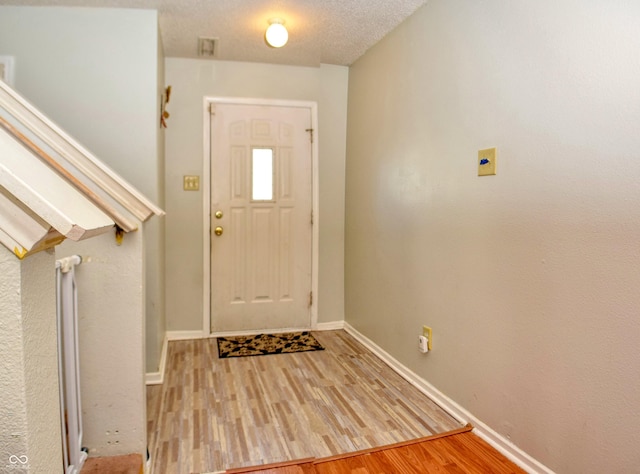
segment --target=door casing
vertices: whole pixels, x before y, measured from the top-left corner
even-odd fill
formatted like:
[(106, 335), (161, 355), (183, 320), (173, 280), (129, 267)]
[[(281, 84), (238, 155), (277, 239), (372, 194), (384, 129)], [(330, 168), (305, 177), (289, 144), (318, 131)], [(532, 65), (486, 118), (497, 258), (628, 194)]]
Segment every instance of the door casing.
[[(210, 309), (211, 289), (211, 167), (210, 159), (211, 145), (210, 129), (211, 121), (210, 106), (216, 104), (261, 105), (308, 108), (311, 113), (311, 120), (313, 132), (312, 152), (312, 205), (314, 220), (312, 231), (312, 254), (311, 287), (313, 296), (310, 311), (310, 329), (317, 328), (318, 288), (319, 241), (319, 191), (318, 142), (319, 136), (317, 124), (318, 122), (317, 103), (310, 101), (277, 100), (269, 99), (204, 97), (203, 102), (203, 170), (201, 178), (201, 189), (203, 201), (203, 320), (202, 333), (204, 337), (211, 336), (221, 336), (225, 333), (211, 333), (211, 313)], [(234, 331), (234, 334), (251, 334), (252, 330), (240, 333)]]

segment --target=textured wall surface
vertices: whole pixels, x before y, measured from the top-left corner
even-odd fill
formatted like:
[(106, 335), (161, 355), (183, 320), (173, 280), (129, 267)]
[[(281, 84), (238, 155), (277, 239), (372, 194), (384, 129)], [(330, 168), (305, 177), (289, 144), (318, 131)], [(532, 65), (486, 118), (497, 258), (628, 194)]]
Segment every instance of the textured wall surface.
[(81, 242), (66, 241), (55, 249), (57, 258), (78, 254), (83, 258), (83, 262), (76, 270), (76, 283), (78, 287), (78, 319), (80, 351), (81, 392), (83, 409), (84, 445), (89, 448), (89, 456), (105, 456), (133, 453), (146, 454), (146, 400), (144, 382), (144, 355), (141, 345), (144, 335), (144, 296), (143, 291), (144, 271), (141, 256), (144, 236), (142, 230), (125, 235), (123, 245), (117, 246), (112, 232)]
[(2, 369), (0, 373), (0, 391), (2, 398), (0, 405), (0, 416), (3, 421), (0, 439), (0, 467), (4, 467), (10, 455), (26, 455), (27, 447), (26, 433), (27, 429), (23, 339), (22, 320), (21, 287), (21, 280), (20, 261), (2, 245), (0, 249), (0, 294), (4, 296), (0, 300), (0, 353), (2, 357)]
[[(158, 9), (161, 32), (168, 56), (198, 58), (197, 37), (218, 37), (215, 60), (247, 61), (317, 67), (322, 63), (347, 66), (423, 4), (427, 0), (350, 0), (346, 2), (302, 0), (280, 4), (267, 0), (256, 0), (240, 2), (236, 0), (161, 0), (99, 0), (99, 5), (105, 7), (151, 9)], [(289, 32), (290, 40), (286, 47), (278, 49), (267, 47), (264, 38), (265, 31), (271, 18), (283, 18)], [(88, 6), (97, 3), (83, 0), (0, 0), (0, 4)]]
[[(636, 436), (640, 428), (640, 317), (640, 213), (640, 135), (637, 128), (640, 121), (640, 3), (624, 1), (549, 1), (527, 2), (432, 0), (350, 68), (346, 192), (346, 320), (433, 385), (551, 469), (565, 473), (634, 472), (640, 462)], [(477, 177), (477, 151), (498, 146), (497, 176)], [(434, 328), (434, 352), (420, 355), (414, 342), (424, 323)]]
[(0, 247), (0, 358), (1, 362), (0, 385), (0, 472), (12, 472), (26, 468), (30, 472), (62, 472), (60, 404), (59, 398), (55, 286), (55, 259), (51, 252), (41, 252), (21, 261), (4, 247)]
[(201, 192), (186, 192), (182, 190), (182, 175), (203, 175), (203, 100), (204, 96), (219, 97), (241, 97), (317, 101), (319, 120), (320, 242), (318, 322), (342, 320), (344, 312), (343, 283), (344, 240), (344, 180), (346, 135), (346, 100), (348, 68), (334, 66), (310, 68), (166, 58), (166, 82), (173, 87), (171, 102), (168, 108), (171, 113), (166, 134), (166, 203), (167, 268), (171, 269), (166, 278), (167, 310), (167, 330), (201, 330), (203, 326), (203, 267), (202, 263), (203, 231), (203, 197)]

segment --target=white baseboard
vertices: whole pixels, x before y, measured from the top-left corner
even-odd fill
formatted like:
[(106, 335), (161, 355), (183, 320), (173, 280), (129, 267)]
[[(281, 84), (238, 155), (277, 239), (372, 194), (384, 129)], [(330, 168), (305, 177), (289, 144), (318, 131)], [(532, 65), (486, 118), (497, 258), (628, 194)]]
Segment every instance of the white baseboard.
[(161, 372), (153, 372), (149, 373), (145, 373), (145, 385), (159, 385), (163, 384), (163, 376)]
[(474, 428), (473, 432), (485, 440), (496, 449), (523, 469), (530, 473), (554, 474), (551, 470), (539, 462), (477, 418), (457, 403), (445, 395), (420, 376), (406, 367), (376, 344), (351, 326), (348, 322), (344, 322), (344, 330), (374, 353), (400, 375), (460, 422), (464, 424), (471, 423)]
[(208, 337), (208, 335), (205, 335), (202, 330), (193, 330), (191, 331), (167, 331), (167, 337), (169, 341), (188, 340), (196, 339), (200, 339)]
[(167, 354), (168, 346), (168, 337), (166, 332), (162, 346), (158, 372), (146, 373), (145, 377), (145, 381), (146, 385), (155, 385), (162, 384), (164, 380), (164, 375), (165, 371)]
[(321, 323), (317, 323), (315, 330), (321, 331), (330, 330), (337, 330), (344, 329), (345, 327), (345, 322), (346, 321), (342, 320), (341, 321), (337, 321)]
[(196, 339), (201, 339), (204, 337), (202, 331), (167, 331), (164, 337), (158, 372), (145, 373), (145, 381), (146, 385), (157, 385), (163, 383), (166, 364), (168, 345), (169, 341), (187, 340)]

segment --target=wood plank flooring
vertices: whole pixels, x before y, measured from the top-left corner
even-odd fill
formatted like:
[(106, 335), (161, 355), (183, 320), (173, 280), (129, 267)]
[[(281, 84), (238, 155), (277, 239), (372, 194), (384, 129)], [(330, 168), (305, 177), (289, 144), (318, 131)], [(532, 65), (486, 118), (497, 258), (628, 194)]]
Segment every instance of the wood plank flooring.
[(324, 331), (313, 334), (326, 347), (325, 351), (225, 359), (218, 359), (215, 339), (170, 342), (168, 350), (167, 372), (164, 385), (147, 387), (148, 435), (154, 474), (206, 473), (247, 466), (253, 466), (307, 458), (323, 458), (423, 437), (460, 428), (460, 424), (393, 371), (383, 362), (343, 331)]
[(482, 439), (474, 435), (470, 428), (457, 432), (381, 448), (376, 448), (356, 453), (321, 460), (308, 459), (293, 463), (266, 466), (259, 468), (244, 468), (227, 471), (227, 474), (380, 474), (398, 473), (403, 474), (448, 473), (483, 474), (520, 474), (525, 472), (498, 452)]

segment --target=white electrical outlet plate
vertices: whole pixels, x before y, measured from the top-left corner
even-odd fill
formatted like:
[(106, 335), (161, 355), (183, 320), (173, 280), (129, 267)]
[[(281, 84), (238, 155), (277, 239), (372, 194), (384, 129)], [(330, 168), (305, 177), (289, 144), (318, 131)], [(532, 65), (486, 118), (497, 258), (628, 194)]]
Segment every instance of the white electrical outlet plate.
[(424, 336), (419, 336), (418, 343), (419, 341), (419, 348), (420, 352), (424, 353), (428, 352), (428, 338)]

